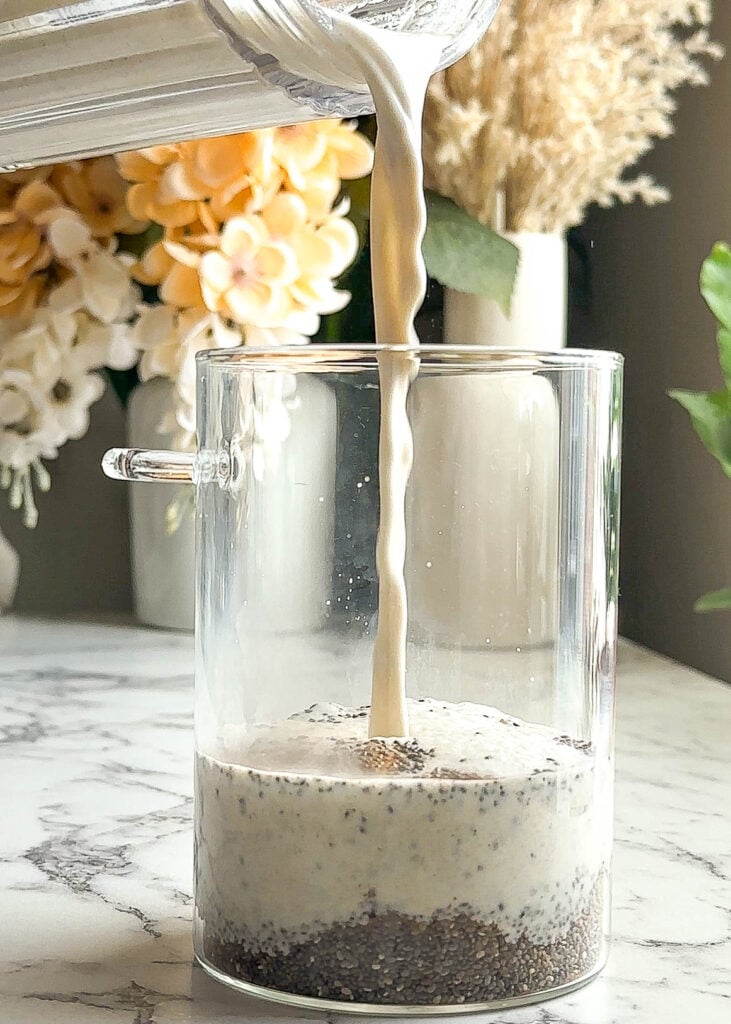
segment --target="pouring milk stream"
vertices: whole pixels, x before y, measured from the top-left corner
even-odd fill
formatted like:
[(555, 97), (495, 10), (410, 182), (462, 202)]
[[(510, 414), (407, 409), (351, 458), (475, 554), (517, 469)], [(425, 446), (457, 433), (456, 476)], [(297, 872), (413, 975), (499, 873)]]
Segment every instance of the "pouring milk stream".
[(339, 38), (349, 47), (373, 96), (378, 124), (371, 189), (371, 240), (373, 295), (377, 343), (395, 347), (378, 356), (381, 406), (379, 445), (380, 513), (377, 554), (379, 584), (377, 632), (374, 649), (370, 736), (407, 736), (409, 732), (405, 689), (407, 620), (408, 616), (404, 567), (406, 551), (405, 501), (413, 454), (413, 443), (407, 408), (409, 386), (418, 368), (418, 340), (413, 323), (426, 291), (426, 274), (421, 248), (426, 222), (421, 151), (423, 106), (429, 79), (436, 69), (445, 43), (441, 37), (388, 32), (344, 16), (333, 17)]

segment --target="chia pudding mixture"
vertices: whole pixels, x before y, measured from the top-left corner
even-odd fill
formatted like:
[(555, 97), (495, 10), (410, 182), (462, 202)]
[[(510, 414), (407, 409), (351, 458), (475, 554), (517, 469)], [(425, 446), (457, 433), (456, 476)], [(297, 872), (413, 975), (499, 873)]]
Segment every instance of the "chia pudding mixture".
[(241, 981), (302, 995), (346, 1001), (403, 1005), (484, 1002), (540, 992), (582, 978), (596, 968), (601, 956), (606, 844), (595, 791), (594, 753), (589, 745), (479, 704), (427, 700), (409, 700), (410, 739), (368, 739), (369, 709), (320, 703), (282, 722), (245, 731), (229, 729), (218, 749), (197, 756), (196, 893), (196, 948), (203, 960)]

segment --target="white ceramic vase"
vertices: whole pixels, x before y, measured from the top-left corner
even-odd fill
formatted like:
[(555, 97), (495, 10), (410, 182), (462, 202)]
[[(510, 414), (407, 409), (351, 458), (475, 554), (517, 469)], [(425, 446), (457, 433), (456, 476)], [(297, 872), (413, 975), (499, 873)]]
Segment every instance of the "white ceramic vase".
[(8, 541), (0, 529), (0, 614), (11, 608), (15, 597), (19, 575), (19, 557), (16, 551)]
[(534, 350), (555, 351), (566, 346), (567, 290), (567, 246), (563, 234), (518, 232), (504, 234), (518, 248), (520, 260), (513, 293), (511, 313), (508, 318), (496, 302), (482, 297), (449, 290), (445, 293), (444, 316), (444, 341), (456, 344), (477, 344)]
[[(268, 522), (265, 545), (248, 551), (243, 573), (257, 573), (264, 581), (261, 606), (250, 611), (263, 622), (285, 622), (290, 633), (320, 628), (331, 583), (334, 522), (320, 510), (333, 508), (334, 471), (337, 430), (336, 398), (330, 389), (315, 378), (303, 374), (297, 385), (296, 400), (290, 412), (291, 429), (277, 461), (276, 475), (264, 486), (258, 512)], [(148, 625), (187, 630), (194, 628), (195, 532), (192, 487), (163, 487), (137, 482), (131, 489), (131, 540), (134, 598), (137, 618)], [(171, 449), (173, 438), (158, 429), (170, 406), (172, 391), (170, 383), (155, 379), (134, 390), (129, 406), (128, 444), (132, 447)], [(177, 499), (182, 514), (178, 528), (171, 534), (167, 526), (169, 505)], [(289, 499), (295, 481), (302, 500), (294, 505)]]
[[(550, 644), (555, 637), (557, 590), (559, 419), (556, 398), (550, 381), (529, 371), (510, 375), (419, 379), (413, 387), (411, 414), (416, 453), (410, 504), (410, 609), (415, 628), (448, 642), (460, 637), (467, 649), (491, 644), (494, 650), (533, 649)], [(509, 236), (521, 249), (521, 265), (509, 320), (493, 301), (453, 291), (446, 292), (444, 342), (554, 351), (566, 345), (566, 246), (561, 236), (525, 235)], [(445, 455), (452, 459), (451, 475), (436, 482), (422, 459), (444, 465)], [(460, 450), (483, 451), (482, 458), (463, 463)]]
[[(163, 487), (148, 483), (137, 483), (130, 490), (130, 522), (133, 594), (136, 618), (146, 625), (192, 631), (194, 623), (195, 540), (194, 510), (192, 505), (193, 491), (183, 485)], [(160, 430), (160, 425), (171, 406), (172, 385), (160, 378), (139, 385), (132, 393), (128, 407), (128, 443), (130, 447), (165, 449), (173, 447), (174, 437)], [(168, 511), (173, 501), (179, 504), (179, 525), (172, 533), (168, 527)]]

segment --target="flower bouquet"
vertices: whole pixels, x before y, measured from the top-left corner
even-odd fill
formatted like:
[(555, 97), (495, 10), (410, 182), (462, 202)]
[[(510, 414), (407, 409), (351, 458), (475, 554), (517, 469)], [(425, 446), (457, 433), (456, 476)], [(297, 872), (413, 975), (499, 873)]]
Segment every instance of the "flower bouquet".
[(317, 332), (321, 316), (342, 309), (351, 297), (334, 284), (359, 251), (359, 237), (340, 196), (342, 179), (359, 177), (371, 170), (372, 146), (351, 124), (333, 120), (151, 148), (147, 150), (0, 175), (0, 482), (29, 527), (38, 521), (33, 486), (45, 491), (51, 483), (45, 461), (55, 459), (61, 446), (87, 432), (90, 406), (102, 395), (107, 378), (99, 370), (127, 371), (138, 363), (139, 379), (168, 378), (173, 384), (173, 399), (163, 429), (175, 428), (180, 446), (190, 445), (194, 432), (195, 353), (204, 348), (305, 343)]
[[(160, 378), (168, 382), (156, 429), (167, 434), (167, 444), (183, 449), (192, 446), (195, 430), (195, 355), (200, 349), (307, 343), (319, 330), (321, 317), (343, 309), (351, 296), (336, 283), (358, 252), (362, 239), (348, 216), (349, 201), (342, 191), (342, 181), (369, 173), (373, 147), (352, 122), (326, 121), (195, 141), (0, 175), (0, 485), (8, 491), (11, 508), (22, 509), (24, 523), (32, 528), (39, 518), (33, 491), (50, 488), (49, 462), (66, 442), (87, 433), (91, 407), (111, 381), (123, 398), (138, 383)], [(5, 606), (14, 587), (14, 555), (3, 538), (2, 554)], [(161, 518), (163, 534), (181, 525), (180, 504), (173, 501)], [(286, 434), (287, 414), (272, 417), (273, 435)], [(292, 396), (276, 396), (272, 411), (281, 410)], [(140, 517), (151, 513), (142, 500)]]

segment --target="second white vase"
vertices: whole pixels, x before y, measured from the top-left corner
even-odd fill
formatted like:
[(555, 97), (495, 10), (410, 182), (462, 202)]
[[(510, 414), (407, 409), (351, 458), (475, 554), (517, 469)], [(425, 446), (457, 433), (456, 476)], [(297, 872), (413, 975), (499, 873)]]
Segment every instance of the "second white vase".
[[(555, 638), (557, 597), (559, 409), (551, 382), (536, 372), (517, 370), (513, 374), (475, 376), (458, 394), (450, 377), (419, 380), (411, 399), (416, 459), (433, 459), (436, 465), (452, 465), (450, 473), (437, 479), (422, 471), (413, 475), (421, 484), (411, 492), (410, 605), (415, 624), (447, 642), (459, 637), (466, 648), (489, 644), (495, 649), (525, 649), (549, 645)], [(450, 344), (545, 350), (564, 348), (566, 327), (566, 248), (563, 236), (510, 235), (521, 251), (521, 264), (513, 300), (512, 316), (508, 319), (493, 300), (453, 291), (446, 291), (444, 342)], [(489, 515), (493, 526), (489, 537), (478, 529), (485, 509), (502, 509)], [(482, 455), (465, 465), (459, 454), (465, 449)], [(450, 519), (458, 495), (459, 523)]]
[(554, 233), (515, 232), (504, 236), (518, 248), (519, 262), (512, 299), (511, 311), (508, 317), (494, 300), (449, 289), (445, 292), (444, 315), (444, 341), (453, 344), (483, 344), (500, 347), (555, 351), (566, 346), (568, 261), (565, 235)]

